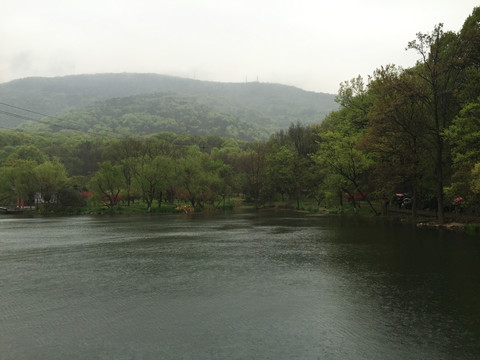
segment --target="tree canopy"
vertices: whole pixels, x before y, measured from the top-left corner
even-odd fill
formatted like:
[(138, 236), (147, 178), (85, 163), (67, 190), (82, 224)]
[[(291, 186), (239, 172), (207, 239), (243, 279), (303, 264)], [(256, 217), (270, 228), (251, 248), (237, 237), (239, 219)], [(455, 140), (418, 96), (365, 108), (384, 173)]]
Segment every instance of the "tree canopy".
[(480, 9), (475, 8), (459, 32), (444, 31), (442, 24), (435, 25), (430, 33), (419, 33), (406, 47), (418, 55), (418, 61), (412, 68), (404, 69), (391, 64), (381, 66), (367, 79), (358, 76), (341, 84), (336, 100), (340, 107), (315, 124), (301, 121), (293, 114), (288, 125), (264, 139), (268, 132), (227, 112), (219, 112), (203, 97), (160, 94), (113, 99), (68, 114), (61, 125), (54, 119), (35, 124), (29, 131), (0, 131), (0, 200), (5, 203), (21, 198), (28, 202), (42, 202), (52, 206), (83, 203), (73, 193), (82, 194), (113, 208), (121, 202), (143, 201), (151, 212), (154, 204), (186, 202), (193, 208), (218, 207), (234, 195), (259, 206), (277, 201), (290, 201), (299, 209), (303, 200), (308, 198), (326, 206), (338, 205), (341, 211), (345, 200), (355, 209), (364, 201), (375, 214), (390, 201), (413, 212), (414, 217), (420, 209), (436, 211), (439, 222), (445, 222), (448, 211), (461, 200), (463, 210), (475, 214), (480, 210), (480, 81), (480, 25)]

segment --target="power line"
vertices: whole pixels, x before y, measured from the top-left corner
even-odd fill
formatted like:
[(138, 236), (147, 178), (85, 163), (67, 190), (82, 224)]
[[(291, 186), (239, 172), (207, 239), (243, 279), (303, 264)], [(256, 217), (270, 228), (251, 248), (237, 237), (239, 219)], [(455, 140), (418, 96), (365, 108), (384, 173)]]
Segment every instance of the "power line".
[[(101, 136), (103, 135), (100, 133), (86, 131), (82, 129), (77, 128), (70, 126), (63, 125), (59, 125), (47, 120), (33, 118), (27, 116), (14, 113), (8, 111), (0, 110), (0, 113), (25, 120), (35, 122), (42, 123), (46, 125), (60, 129), (66, 130), (70, 130), (82, 132), (90, 135)], [(17, 106), (2, 102), (0, 102), (0, 105), (6, 106), (15, 109), (38, 115), (42, 116), (46, 118), (50, 118), (55, 119), (61, 121), (65, 121), (65, 119), (35, 111), (25, 108)], [(121, 135), (114, 132), (107, 130), (103, 130), (103, 133), (109, 133), (116, 136)]]
[[(8, 111), (0, 110), (0, 113), (13, 117), (22, 119), (24, 120), (36, 122), (43, 123), (50, 126), (59, 128), (61, 129), (65, 127), (43, 120), (30, 117), (27, 116), (14, 113)], [(31, 111), (25, 109), (20, 109), (22, 110), (29, 112), (34, 113), (41, 115), (41, 114)], [(15, 108), (17, 107), (15, 107), (7, 104), (1, 103), (0, 104), (2, 105), (6, 105)], [(49, 116), (47, 115), (43, 115), (47, 117)], [(74, 129), (73, 129), (71, 130), (76, 130)], [(19, 109), (21, 108), (16, 108)]]
[[(24, 108), (16, 106), (2, 102), (0, 102), (0, 105), (8, 106), (9, 107), (24, 111), (35, 114), (46, 117), (50, 117), (55, 118), (54, 116), (49, 115), (38, 112)], [(59, 119), (58, 117), (57, 119)]]
[[(116, 137), (121, 136), (121, 134), (116, 133), (112, 131), (107, 130), (103, 130), (102, 133), (91, 132), (76, 128), (70, 127), (63, 125), (58, 125), (46, 120), (41, 119), (37, 119), (23, 115), (18, 114), (7, 111), (1, 110), (0, 109), (0, 113), (25, 120), (30, 121), (42, 123), (52, 127), (55, 127), (60, 129), (77, 131), (82, 132), (89, 135), (98, 136), (103, 136), (106, 132)], [(21, 107), (1, 102), (0, 101), (0, 104), (15, 109), (38, 115), (48, 118), (52, 118), (61, 121), (65, 121), (64, 119), (54, 116), (42, 113)], [(200, 147), (202, 151), (209, 147), (204, 145)], [(175, 146), (181, 147), (186, 146), (179, 144), (171, 144)], [(10, 129), (8, 128), (0, 125), (0, 128)]]
[(17, 114), (2, 110), (0, 110), (0, 113), (10, 116), (26, 120), (37, 120), (32, 118), (31, 118), (21, 115)]

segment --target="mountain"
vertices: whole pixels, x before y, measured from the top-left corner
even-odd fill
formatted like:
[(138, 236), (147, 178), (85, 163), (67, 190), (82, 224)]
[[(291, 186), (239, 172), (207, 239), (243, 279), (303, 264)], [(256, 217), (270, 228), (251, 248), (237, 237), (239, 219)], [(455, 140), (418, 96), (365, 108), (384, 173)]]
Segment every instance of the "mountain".
[[(291, 123), (299, 122), (304, 124), (319, 123), (330, 112), (338, 108), (334, 101), (335, 95), (305, 91), (295, 87), (284, 85), (254, 82), (246, 83), (227, 83), (211, 82), (153, 74), (143, 74), (124, 73), (118, 74), (75, 75), (51, 78), (34, 77), (22, 79), (0, 84), (0, 126), (4, 128), (12, 128), (23, 124), (29, 120), (36, 122), (45, 114), (56, 118), (73, 117), (67, 113), (75, 110), (92, 111), (92, 107), (101, 108), (100, 103), (105, 102), (109, 108), (108, 101), (115, 99), (117, 107), (121, 107), (122, 97), (127, 103), (134, 98), (138, 105), (142, 103), (141, 96), (145, 96), (145, 101), (153, 102), (152, 96), (162, 100), (164, 105), (178, 104), (181, 98), (195, 107), (203, 107), (201, 111), (213, 113), (213, 117), (226, 117), (231, 124), (237, 122), (248, 132), (271, 133), (278, 130), (287, 128)], [(176, 101), (164, 101), (166, 97), (176, 98)], [(137, 106), (136, 111), (145, 112), (143, 108)], [(169, 112), (165, 108), (160, 113)], [(162, 127), (156, 126), (155, 131)]]
[(194, 96), (180, 95), (169, 93), (156, 93), (152, 94), (109, 99), (81, 109), (62, 114), (61, 117), (46, 118), (39, 121), (29, 121), (16, 127), (16, 129), (33, 132), (69, 132), (73, 130), (90, 133), (117, 134), (124, 136), (133, 134), (143, 136), (163, 132), (205, 136), (210, 135), (233, 138), (246, 141), (266, 139), (270, 135), (265, 128), (213, 110), (211, 106), (205, 105)]

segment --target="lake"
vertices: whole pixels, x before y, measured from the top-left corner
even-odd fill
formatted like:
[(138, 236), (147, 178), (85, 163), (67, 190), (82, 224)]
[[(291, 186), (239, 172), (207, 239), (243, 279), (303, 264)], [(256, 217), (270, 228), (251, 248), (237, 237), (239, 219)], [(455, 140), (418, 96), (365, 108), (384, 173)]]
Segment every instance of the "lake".
[(357, 359), (480, 359), (480, 238), (456, 232), (428, 230), (376, 220), (366, 221), (351, 217), (318, 217), (288, 212), (246, 212), (212, 215), (92, 216), (39, 218), (0, 216), (0, 359)]

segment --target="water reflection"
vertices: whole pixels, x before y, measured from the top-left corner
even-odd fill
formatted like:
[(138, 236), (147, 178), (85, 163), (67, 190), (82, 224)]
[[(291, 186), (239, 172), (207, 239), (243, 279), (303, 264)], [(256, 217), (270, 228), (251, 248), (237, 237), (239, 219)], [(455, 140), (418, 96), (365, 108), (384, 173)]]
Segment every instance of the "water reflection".
[(45, 219), (0, 218), (0, 347), (5, 358), (39, 359), (72, 358), (220, 359), (231, 358), (294, 359), (437, 359), (444, 358), (467, 359), (480, 357), (480, 311), (478, 304), (480, 286), (479, 244), (477, 239), (452, 233), (440, 233), (380, 222), (365, 223), (342, 218), (309, 217), (301, 214), (253, 212), (210, 217), (203, 215), (194, 216), (88, 217)]

